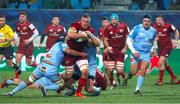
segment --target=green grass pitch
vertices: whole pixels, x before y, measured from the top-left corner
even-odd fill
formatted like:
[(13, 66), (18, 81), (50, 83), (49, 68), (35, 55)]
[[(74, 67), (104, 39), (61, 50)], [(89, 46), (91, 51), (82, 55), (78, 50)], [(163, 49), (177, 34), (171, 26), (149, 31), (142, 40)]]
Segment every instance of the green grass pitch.
[[(180, 103), (180, 85), (172, 85), (166, 84), (162, 86), (155, 86), (154, 84), (158, 77), (157, 75), (147, 75), (144, 82), (142, 89), (142, 96), (135, 96), (133, 93), (135, 89), (136, 83), (136, 77), (133, 77), (133, 79), (129, 80), (128, 86), (126, 87), (119, 86), (113, 89), (114, 90), (109, 90), (109, 87), (106, 91), (102, 91), (101, 95), (100, 96), (92, 97), (88, 96), (88, 97), (83, 99), (75, 97), (74, 96), (70, 97), (63, 96), (64, 90), (61, 95), (56, 95), (56, 93), (52, 91), (48, 91), (48, 96), (46, 97), (41, 97), (41, 95), (40, 90), (36, 89), (26, 89), (18, 93), (14, 96), (10, 97), (2, 96), (2, 93), (11, 91), (15, 86), (11, 86), (7, 88), (1, 89), (0, 90), (0, 103), (51, 103), (91, 103), (89, 104), (98, 103), (170, 103)], [(13, 73), (9, 71), (0, 71), (0, 82), (2, 82), (2, 80), (6, 79), (13, 75)], [(22, 79), (27, 79), (30, 74), (30, 72), (23, 72), (21, 76)], [(168, 75), (165, 75), (164, 82), (168, 84), (170, 79)]]

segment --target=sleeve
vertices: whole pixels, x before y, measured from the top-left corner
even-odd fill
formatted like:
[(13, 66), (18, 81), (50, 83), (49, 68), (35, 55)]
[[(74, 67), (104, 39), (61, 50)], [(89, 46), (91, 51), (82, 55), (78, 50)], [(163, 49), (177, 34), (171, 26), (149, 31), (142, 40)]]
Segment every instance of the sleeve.
[(32, 31), (36, 29), (34, 25), (32, 24), (29, 25), (30, 30), (32, 30)]
[(68, 47), (67, 43), (62, 43), (61, 46), (62, 46), (62, 50), (65, 51), (66, 47), (67, 49)]
[(174, 25), (170, 24), (170, 31), (175, 32), (176, 32), (176, 27)]
[(128, 36), (130, 38), (133, 40), (134, 40), (137, 35), (137, 26), (135, 26), (130, 32)]
[(127, 37), (130, 32), (130, 30), (128, 26), (126, 24), (125, 27), (125, 33)]

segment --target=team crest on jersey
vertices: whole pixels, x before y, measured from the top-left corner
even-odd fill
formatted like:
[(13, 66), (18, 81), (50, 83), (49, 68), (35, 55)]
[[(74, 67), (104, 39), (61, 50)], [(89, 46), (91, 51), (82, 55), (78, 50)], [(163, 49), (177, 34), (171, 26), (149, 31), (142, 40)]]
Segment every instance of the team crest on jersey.
[(119, 32), (122, 33), (124, 32), (124, 29), (120, 29)]
[(167, 30), (167, 28), (165, 28), (164, 27), (163, 32), (166, 32)]
[(23, 30), (26, 30), (27, 28), (28, 27), (23, 27)]
[(60, 29), (56, 30), (59, 32), (62, 30)]
[(110, 34), (113, 34), (112, 30), (111, 32), (110, 30)]
[(48, 31), (52, 32), (54, 30), (51, 29)]

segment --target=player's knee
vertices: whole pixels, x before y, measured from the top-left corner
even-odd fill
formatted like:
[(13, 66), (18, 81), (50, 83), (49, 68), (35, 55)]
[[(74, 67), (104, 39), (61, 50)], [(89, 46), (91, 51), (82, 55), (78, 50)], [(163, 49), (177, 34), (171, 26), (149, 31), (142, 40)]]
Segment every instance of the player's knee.
[(72, 77), (73, 75), (74, 70), (67, 70), (66, 72), (66, 76), (68, 79)]
[(88, 66), (86, 65), (84, 65), (80, 67), (81, 72), (83, 76), (88, 76), (89, 70), (88, 71)]
[(25, 82), (28, 83), (33, 83), (37, 80), (32, 76), (33, 75), (29, 76), (29, 80)]

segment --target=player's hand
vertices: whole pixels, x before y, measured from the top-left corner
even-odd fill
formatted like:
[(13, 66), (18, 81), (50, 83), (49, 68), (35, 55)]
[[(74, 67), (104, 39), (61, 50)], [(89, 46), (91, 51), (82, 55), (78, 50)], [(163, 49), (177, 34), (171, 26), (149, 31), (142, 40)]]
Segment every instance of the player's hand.
[(0, 44), (5, 42), (5, 39), (0, 39)]
[(42, 46), (42, 44), (39, 44), (38, 49), (39, 50)]
[(173, 48), (177, 48), (178, 44), (178, 41), (174, 41), (173, 44)]
[(138, 58), (139, 57), (139, 53), (137, 52), (135, 52), (133, 53), (134, 57)]
[(81, 55), (82, 58), (87, 58), (88, 54), (84, 52), (82, 52)]
[(151, 57), (154, 57), (156, 55), (156, 51), (154, 50), (152, 51), (151, 51), (150, 55), (151, 53)]
[(112, 48), (113, 47), (108, 47), (107, 49), (110, 54), (112, 54), (113, 53)]
[(79, 34), (79, 38), (87, 38), (88, 36), (86, 32), (82, 31), (77, 34)]
[(24, 44), (27, 45), (31, 42), (27, 39), (25, 41), (24, 39)]
[(11, 43), (13, 46), (17, 46), (17, 42), (18, 43), (15, 39), (14, 41), (11, 41)]
[(122, 54), (125, 54), (126, 53), (126, 49), (123, 48), (121, 51)]
[(99, 54), (100, 54), (100, 47), (96, 47), (96, 53)]
[(94, 35), (89, 31), (85, 31), (89, 39), (90, 38)]

